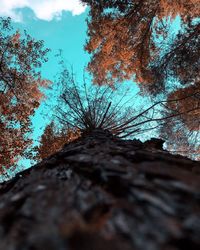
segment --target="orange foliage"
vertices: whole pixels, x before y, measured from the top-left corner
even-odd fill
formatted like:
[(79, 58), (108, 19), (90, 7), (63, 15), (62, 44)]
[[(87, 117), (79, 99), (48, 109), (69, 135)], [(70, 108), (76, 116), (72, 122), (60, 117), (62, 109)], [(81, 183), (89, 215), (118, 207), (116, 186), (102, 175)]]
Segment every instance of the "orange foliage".
[(183, 89), (179, 89), (171, 93), (168, 97), (167, 107), (166, 112), (167, 112), (166, 116), (172, 116), (172, 119), (168, 120), (166, 124), (161, 128), (160, 133), (161, 137), (167, 141), (167, 149), (170, 151), (187, 156), (193, 159), (198, 160), (200, 159), (200, 139), (199, 135), (200, 127), (200, 95), (199, 88), (194, 85), (190, 86)]
[(175, 102), (168, 102), (168, 107), (181, 114), (180, 118), (183, 122), (188, 128), (188, 129), (192, 131), (196, 131), (200, 130), (200, 91), (198, 87), (194, 85), (192, 85), (188, 87), (183, 89), (179, 89), (170, 94), (168, 98), (170, 100), (177, 99), (177, 101)]
[[(165, 138), (178, 145), (178, 140), (181, 139), (184, 145), (191, 145), (191, 140), (187, 143), (187, 138), (179, 134), (176, 129), (176, 137), (173, 141), (171, 134), (174, 128), (180, 123), (181, 129), (188, 132), (188, 134), (194, 133), (198, 134), (200, 121), (199, 104), (199, 95), (193, 95), (200, 90), (200, 66), (199, 62), (200, 54), (200, 23), (196, 21), (200, 14), (200, 7), (199, 0), (128, 0), (81, 0), (90, 6), (90, 14), (88, 22), (88, 39), (85, 48), (92, 55), (88, 68), (89, 72), (93, 75), (94, 83), (100, 85), (107, 84), (112, 86), (116, 82), (121, 82), (128, 79), (137, 82), (142, 94), (149, 94), (153, 97), (160, 94), (168, 94), (172, 89), (180, 86), (168, 86), (169, 80), (177, 79), (184, 88), (176, 91), (169, 95), (168, 100), (175, 99), (182, 99), (176, 102), (169, 102), (167, 105), (170, 110), (170, 117), (174, 115), (170, 124), (171, 128), (166, 124), (162, 125), (167, 135)], [(171, 39), (168, 25), (178, 14), (181, 19), (182, 30), (175, 38)], [(190, 98), (183, 98), (190, 95)], [(197, 140), (193, 138), (194, 143)], [(177, 147), (181, 147), (180, 143)]]
[(31, 145), (30, 132), (31, 134), (30, 121), (30, 116), (34, 114), (35, 109), (38, 107), (40, 102), (43, 97), (41, 87), (47, 87), (50, 83), (49, 81), (41, 79), (40, 72), (35, 69), (41, 66), (42, 62), (46, 61), (46, 54), (48, 50), (43, 49), (43, 43), (40, 41), (36, 41), (25, 33), (23, 36), (18, 31), (12, 35), (8, 35), (7, 32), (12, 30), (10, 23), (10, 19), (6, 19), (0, 18), (0, 25), (1, 29), (0, 34), (0, 112), (0, 133), (1, 137), (0, 148), (0, 172), (3, 173), (8, 169), (15, 166), (20, 158), (25, 154), (26, 149)]
[(190, 23), (191, 19), (199, 16), (200, 12), (200, 5), (198, 0), (177, 0), (173, 1), (169, 0), (134, 0), (136, 1), (128, 0), (124, 1), (104, 0), (101, 1), (81, 0), (91, 7), (90, 15), (90, 19), (88, 23), (88, 33), (89, 39), (85, 47), (88, 52), (92, 54), (91, 61), (88, 66), (89, 71), (93, 74), (95, 83), (100, 85), (105, 84), (111, 85), (115, 82), (120, 82), (127, 79), (131, 79), (134, 75), (137, 82), (143, 82), (150, 83), (156, 78), (148, 67), (150, 62), (157, 58), (159, 52), (154, 43), (152, 36), (152, 32), (155, 31), (164, 35), (166, 31), (163, 29), (156, 29), (156, 27), (163, 18), (168, 17), (175, 18), (175, 16), (180, 15), (184, 23)]
[(41, 137), (40, 145), (36, 147), (35, 148), (36, 155), (35, 160), (41, 160), (53, 154), (61, 149), (62, 149), (63, 145), (70, 142), (73, 141), (79, 137), (80, 137), (80, 131), (76, 129), (72, 130), (73, 129), (64, 129), (60, 132), (56, 132), (55, 124), (52, 122), (48, 125), (47, 125), (42, 136)]
[(200, 7), (199, 0), (173, 0), (175, 1), (167, 0), (160, 0), (160, 11), (159, 18), (161, 18), (164, 16), (170, 16), (173, 18), (177, 16), (178, 15), (180, 15), (185, 22), (187, 18), (187, 17), (191, 16), (192, 17), (199, 17), (200, 9)]

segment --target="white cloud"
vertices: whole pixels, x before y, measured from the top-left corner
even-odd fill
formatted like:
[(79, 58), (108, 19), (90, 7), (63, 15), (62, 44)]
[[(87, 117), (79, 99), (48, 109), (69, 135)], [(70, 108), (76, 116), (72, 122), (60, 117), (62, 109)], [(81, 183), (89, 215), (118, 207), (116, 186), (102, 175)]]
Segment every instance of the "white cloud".
[(0, 16), (8, 16), (12, 17), (15, 21), (19, 21), (23, 18), (18, 10), (27, 7), (33, 10), (34, 13), (37, 18), (40, 19), (49, 21), (53, 19), (53, 18), (57, 18), (61, 16), (62, 15), (62, 11), (68, 11), (72, 12), (73, 15), (78, 15), (84, 12), (86, 7), (81, 4), (79, 0), (0, 0)]

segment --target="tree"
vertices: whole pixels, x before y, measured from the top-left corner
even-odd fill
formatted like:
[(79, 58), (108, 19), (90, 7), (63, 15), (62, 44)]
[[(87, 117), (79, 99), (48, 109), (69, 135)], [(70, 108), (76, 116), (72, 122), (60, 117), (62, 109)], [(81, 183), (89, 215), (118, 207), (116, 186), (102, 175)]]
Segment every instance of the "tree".
[[(143, 95), (150, 95), (155, 102), (155, 97), (159, 100), (174, 98), (180, 92), (191, 94), (191, 91), (199, 92), (199, 74), (200, 70), (199, 66), (200, 48), (200, 24), (198, 19), (200, 12), (198, 1), (174, 1), (162, 0), (146, 1), (148, 0), (136, 1), (128, 0), (124, 1), (118, 0), (101, 1), (89, 0), (81, 1), (89, 5), (90, 9), (88, 24), (88, 39), (85, 48), (92, 56), (88, 68), (89, 72), (93, 75), (95, 83), (99, 85), (105, 84), (112, 85), (116, 82), (120, 82), (131, 79), (137, 83)], [(192, 133), (193, 139), (198, 133), (191, 129), (194, 125), (194, 121), (198, 124), (199, 119), (196, 119), (199, 113), (199, 107), (196, 106), (196, 111), (176, 117), (177, 125), (180, 122), (184, 131), (189, 130), (189, 134)], [(169, 29), (171, 22), (178, 14), (181, 19), (181, 29), (175, 39), (170, 36)], [(177, 103), (180, 111), (185, 109), (188, 105), (189, 99)], [(169, 122), (168, 126), (163, 127), (162, 131), (166, 130), (164, 134), (166, 139), (166, 133), (174, 128), (169, 129)], [(175, 145), (179, 144), (177, 139)], [(180, 91), (176, 90), (181, 87)], [(169, 134), (168, 139), (170, 138), (171, 134)], [(196, 94), (196, 99), (199, 98)], [(199, 136), (197, 142), (200, 140)]]
[[(135, 104), (134, 101), (137, 100), (137, 95), (130, 97), (130, 86), (115, 85), (113, 89), (108, 86), (98, 86), (87, 83), (86, 79), (83, 79), (83, 84), (76, 82), (74, 75), (64, 68), (59, 78), (59, 84), (61, 91), (58, 97), (58, 103), (55, 111), (54, 118), (60, 126), (72, 130), (78, 130), (82, 134), (90, 133), (96, 129), (107, 130), (112, 134), (121, 138), (138, 138), (144, 140), (153, 137), (163, 138), (169, 146), (169, 150), (177, 152), (178, 151), (182, 152), (183, 142), (185, 147), (184, 154), (191, 157), (200, 150), (197, 144), (192, 151), (192, 145), (198, 142), (198, 135), (196, 135), (196, 140), (193, 140), (193, 144), (189, 140), (189, 132), (183, 126), (187, 119), (189, 125), (195, 113), (197, 117), (192, 126), (199, 126), (199, 107), (198, 90), (195, 95), (191, 89), (191, 94), (176, 94), (167, 99), (160, 100), (153, 103), (143, 104), (142, 108)], [(191, 103), (194, 105), (186, 105), (184, 109), (179, 105), (183, 102), (187, 104)], [(185, 131), (187, 131), (187, 141), (185, 136)], [(175, 147), (170, 147), (172, 141)], [(194, 159), (199, 159), (197, 154)], [(192, 139), (194, 135), (190, 135)], [(179, 130), (183, 131), (181, 134)], [(200, 129), (196, 127), (195, 129)]]
[(156, 250), (179, 250), (186, 249), (199, 250), (200, 244), (200, 229), (199, 225), (200, 215), (200, 181), (199, 164), (180, 156), (173, 156), (162, 149), (162, 140), (152, 140), (143, 144), (137, 140), (122, 140), (101, 129), (97, 129), (69, 144), (65, 145), (62, 151), (56, 153), (35, 166), (18, 174), (14, 179), (0, 185), (1, 198), (0, 217), (0, 249), (5, 250), (15, 249), (20, 250), (30, 249), (39, 250), (59, 250), (63, 249), (72, 250), (143, 250), (147, 249)]
[(41, 74), (39, 70), (43, 62), (48, 61), (46, 56), (49, 50), (44, 48), (43, 41), (37, 41), (25, 32), (21, 35), (19, 31), (14, 31), (11, 25), (11, 18), (1, 18), (0, 21), (0, 78), (0, 131), (1, 135), (0, 154), (0, 172), (4, 172), (8, 169), (15, 166), (19, 159), (25, 154), (26, 150), (31, 144), (30, 134), (31, 130), (30, 125), (30, 116), (33, 115), (35, 110), (38, 106), (43, 97), (42, 88), (48, 86), (50, 82), (41, 78)]
[[(162, 55), (152, 61), (149, 69), (154, 79), (153, 81), (146, 84), (140, 84), (141, 89), (148, 94), (157, 95), (163, 92), (167, 93), (174, 91), (178, 88), (182, 87), (186, 87), (189, 85), (195, 86), (194, 89), (199, 89), (199, 74), (200, 70), (199, 66), (200, 46), (200, 22), (195, 25), (190, 24), (183, 26), (183, 32), (178, 34), (170, 46), (166, 46), (166, 48)], [(170, 88), (168, 83), (173, 81), (177, 82), (178, 79), (179, 85), (173, 84), (174, 86)]]
[[(94, 75), (94, 82), (100, 85), (105, 84), (113, 84), (113, 82), (129, 79), (135, 76), (135, 80), (140, 83), (150, 84), (155, 81), (159, 81), (158, 76), (158, 71), (155, 70), (155, 65), (160, 62), (160, 56), (164, 56), (165, 60), (172, 62), (176, 60), (177, 67), (183, 68), (182, 73), (184, 70), (184, 62), (188, 62), (192, 60), (196, 62), (195, 68), (190, 63), (190, 68), (195, 72), (199, 55), (199, 31), (200, 27), (198, 23), (193, 24), (194, 18), (198, 18), (200, 11), (198, 0), (182, 1), (155, 0), (153, 1), (144, 0), (136, 1), (129, 0), (123, 1), (119, 0), (99, 1), (83, 0), (82, 2), (87, 3), (90, 7), (90, 18), (88, 22), (88, 35), (89, 39), (85, 47), (88, 52), (92, 54), (91, 61), (88, 66), (89, 71)], [(174, 43), (170, 52), (164, 52), (160, 55), (160, 49), (155, 38), (157, 36), (166, 38), (168, 34), (166, 18), (170, 17), (172, 20), (176, 15), (181, 15), (182, 24), (185, 29), (185, 33), (179, 35)], [(177, 63), (176, 56), (181, 58)], [(161, 68), (167, 65), (163, 62)], [(180, 75), (182, 72), (175, 72)], [(184, 50), (189, 53), (183, 53)], [(192, 52), (191, 56), (189, 52)]]
[(92, 85), (83, 78), (83, 83), (77, 83), (73, 74), (69, 72), (65, 67), (60, 75), (58, 84), (61, 89), (60, 95), (58, 97), (58, 103), (55, 112), (55, 119), (63, 126), (73, 130), (77, 129), (82, 133), (88, 133), (95, 129), (109, 130), (112, 134), (124, 137), (134, 134), (139, 134), (146, 130), (145, 126), (141, 126), (149, 122), (149, 130), (154, 128), (155, 123), (154, 116), (158, 113), (157, 109), (160, 103), (161, 102), (154, 104), (145, 110), (141, 110), (136, 107), (131, 107), (134, 101), (133, 96), (130, 96), (129, 87), (125, 87), (122, 92), (116, 84), (113, 89), (108, 86), (100, 87)]
[[(200, 133), (199, 135), (200, 129), (200, 98), (199, 93), (200, 95), (199, 89), (194, 85), (192, 85), (183, 89), (179, 89), (175, 91), (168, 96), (168, 101), (166, 104), (165, 115), (169, 116), (178, 113), (181, 115), (176, 116), (163, 126), (160, 133), (161, 137), (166, 140), (166, 138), (168, 142), (167, 144), (170, 151), (179, 153), (185, 155), (187, 155), (192, 158), (198, 160), (200, 159), (200, 144), (199, 139)], [(173, 99), (178, 101), (174, 102), (169, 101)]]
[[(178, 99), (179, 101), (175, 103), (173, 102), (168, 102), (168, 107), (171, 111), (172, 112), (178, 112), (181, 114), (179, 118), (186, 125), (189, 130), (198, 131), (200, 130), (200, 93), (199, 88), (194, 85), (192, 85), (188, 87), (183, 89), (179, 89), (173, 92), (168, 96), (168, 100), (173, 99)], [(191, 110), (190, 113), (186, 111)]]
[(35, 151), (36, 155), (35, 154), (34, 160), (40, 161), (45, 158), (46, 158), (51, 155), (60, 150), (61, 150), (64, 145), (71, 142), (79, 137), (79, 132), (78, 130), (62, 129), (62, 131), (56, 131), (56, 126), (53, 121), (48, 125), (47, 125), (42, 136), (41, 135), (40, 145), (35, 147), (33, 151)]

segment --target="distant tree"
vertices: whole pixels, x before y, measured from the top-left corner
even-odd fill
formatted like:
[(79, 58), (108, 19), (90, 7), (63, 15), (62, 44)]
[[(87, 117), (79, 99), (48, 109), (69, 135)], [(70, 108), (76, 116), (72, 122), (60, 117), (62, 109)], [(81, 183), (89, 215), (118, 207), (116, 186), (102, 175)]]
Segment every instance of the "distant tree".
[(200, 150), (199, 135), (199, 131), (191, 131), (186, 128), (183, 123), (182, 124), (179, 119), (174, 122), (170, 122), (170, 126), (168, 123), (167, 126), (161, 128), (160, 133), (160, 137), (166, 140), (166, 146), (167, 150), (173, 154), (178, 154), (189, 157), (191, 159), (199, 161), (200, 159)]
[[(200, 129), (200, 89), (194, 85), (189, 86), (183, 89), (179, 89), (173, 92), (168, 96), (168, 100), (173, 99), (178, 99), (179, 101), (175, 103), (171, 102), (168, 102), (167, 105), (171, 113), (174, 112), (178, 112), (181, 114), (179, 118), (186, 126), (189, 130), (194, 131), (199, 131)], [(186, 111), (190, 110), (190, 112)]]
[(47, 61), (46, 55), (49, 50), (44, 48), (43, 41), (37, 41), (25, 32), (22, 34), (18, 31), (13, 30), (10, 18), (0, 18), (0, 132), (1, 136), (0, 147), (0, 173), (4, 172), (8, 169), (15, 166), (18, 161), (23, 155), (31, 143), (30, 134), (31, 130), (30, 125), (30, 116), (34, 114), (35, 109), (38, 107), (43, 96), (41, 88), (48, 86), (50, 82), (41, 78), (41, 74), (38, 69), (41, 67), (42, 63)]
[[(194, 85), (192, 85), (183, 89), (179, 89), (175, 91), (168, 96), (168, 101), (165, 106), (164, 115), (169, 116), (177, 113), (181, 114), (172, 118), (161, 128), (160, 133), (161, 137), (168, 141), (167, 145), (169, 150), (175, 152), (185, 155), (189, 155), (192, 159), (200, 160), (200, 99), (200, 94), (199, 89)], [(173, 99), (178, 101), (174, 102), (169, 101)]]
[(39, 161), (49, 156), (58, 151), (66, 144), (76, 139), (80, 136), (79, 131), (76, 129), (72, 130), (65, 128), (67, 129), (62, 129), (61, 131), (57, 131), (56, 127), (53, 121), (49, 125), (47, 125), (42, 136), (41, 135), (40, 145), (35, 147), (33, 151), (36, 153), (34, 157), (34, 160)]

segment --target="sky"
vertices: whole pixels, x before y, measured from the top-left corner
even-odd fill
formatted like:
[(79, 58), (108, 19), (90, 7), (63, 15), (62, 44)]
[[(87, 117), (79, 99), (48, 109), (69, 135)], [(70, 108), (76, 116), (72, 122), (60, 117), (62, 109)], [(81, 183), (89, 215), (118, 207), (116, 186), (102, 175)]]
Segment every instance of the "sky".
[[(83, 70), (89, 60), (89, 55), (83, 50), (86, 38), (86, 25), (87, 9), (77, 0), (0, 0), (0, 16), (10, 16), (13, 21), (13, 26), (21, 32), (25, 30), (33, 37), (39, 40), (43, 40), (46, 47), (51, 49), (51, 53), (49, 53), (49, 61), (41, 67), (42, 77), (53, 81), (56, 74), (59, 70), (58, 61), (55, 56), (58, 52), (59, 48), (63, 50), (63, 55), (67, 64), (72, 65), (78, 79), (82, 78)], [(48, 110), (47, 104), (42, 103), (36, 113), (32, 120), (34, 130), (32, 135), (33, 139), (37, 142), (49, 120), (49, 116), (45, 115), (51, 113), (51, 109)], [(21, 161), (18, 171), (22, 168), (30, 167), (30, 161)], [(54, 97), (57, 93), (51, 91), (51, 99), (48, 100), (52, 106)]]
[[(83, 71), (89, 61), (90, 57), (88, 53), (84, 51), (84, 47), (87, 37), (87, 27), (86, 20), (88, 12), (88, 9), (77, 0), (0, 0), (0, 16), (9, 16), (13, 19), (13, 27), (21, 32), (25, 30), (33, 37), (39, 40), (43, 40), (46, 47), (51, 49), (49, 56), (49, 61), (42, 66), (41, 70), (43, 78), (49, 79), (54, 82), (55, 76), (59, 71), (58, 59), (55, 56), (61, 48), (63, 55), (65, 62), (69, 67), (73, 66), (73, 71), (76, 75), (76, 79), (81, 82), (83, 75)], [(36, 146), (41, 136), (46, 125), (50, 122), (52, 111), (52, 107), (56, 99), (57, 92), (54, 89), (54, 85), (52, 85), (53, 90), (47, 92), (47, 97), (46, 101), (41, 103), (40, 107), (36, 111), (35, 115), (32, 119), (33, 132), (32, 137)], [(24, 160), (20, 162), (19, 171), (24, 168), (30, 167), (30, 161)], [(139, 89), (135, 86), (133, 93)]]
[[(58, 53), (59, 49), (62, 49), (64, 58), (67, 65), (72, 66), (75, 73), (78, 79), (82, 78), (83, 70), (89, 60), (89, 55), (84, 50), (84, 44), (86, 40), (86, 23), (87, 11), (85, 7), (80, 4), (77, 0), (70, 0), (66, 1), (58, 0), (33, 0), (35, 1), (27, 0), (0, 0), (0, 15), (8, 15), (12, 17), (14, 27), (22, 32), (25, 30), (34, 38), (40, 40), (44, 40), (45, 46), (51, 49), (49, 56), (49, 61), (43, 65), (41, 69), (43, 78), (53, 81), (55, 76), (59, 71), (58, 60), (54, 55)], [(35, 138), (39, 137), (48, 121), (49, 117), (41, 114), (47, 113), (46, 106), (42, 103), (32, 120), (34, 129), (33, 136)]]
[(28, 8), (32, 10), (34, 14), (35, 18), (42, 20), (49, 21), (62, 18), (62, 15), (63, 11), (67, 11), (71, 12), (73, 16), (82, 14), (85, 11), (86, 7), (82, 5), (79, 1), (80, 0), (1, 0), (0, 3), (0, 16), (9, 16), (14, 20), (19, 22), (23, 21), (24, 17), (24, 8)]

